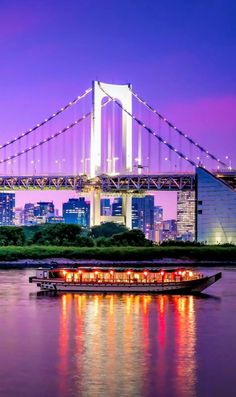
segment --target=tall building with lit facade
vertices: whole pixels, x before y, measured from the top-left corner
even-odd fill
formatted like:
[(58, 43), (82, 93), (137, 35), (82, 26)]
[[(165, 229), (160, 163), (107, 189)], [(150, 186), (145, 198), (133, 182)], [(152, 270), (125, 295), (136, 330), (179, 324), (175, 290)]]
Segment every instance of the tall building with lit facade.
[(163, 211), (163, 207), (159, 206), (154, 206), (154, 240), (156, 243), (160, 243), (161, 241), (162, 235)]
[(178, 237), (184, 239), (182, 240), (186, 240), (193, 241), (195, 238), (195, 214), (196, 210), (195, 191), (178, 191), (177, 194), (177, 233)]
[(115, 198), (113, 203), (112, 204), (112, 216), (121, 216), (122, 214), (122, 198), (120, 197), (116, 198)]
[(154, 224), (154, 196), (150, 195), (147, 195), (143, 197), (133, 197), (132, 200), (132, 229), (139, 229), (143, 231), (145, 235), (148, 239), (154, 240), (155, 231)]
[(24, 216), (23, 214), (24, 219), (24, 223), (27, 227), (28, 226), (35, 224), (35, 217), (34, 213), (35, 205), (32, 203), (25, 203), (24, 208)]
[(24, 210), (21, 208), (15, 208), (15, 213), (14, 224), (15, 226), (19, 226), (24, 225)]
[(14, 225), (15, 211), (15, 194), (13, 193), (0, 193), (0, 226), (9, 226)]
[(35, 216), (39, 216), (47, 218), (55, 215), (55, 210), (54, 203), (52, 202), (44, 202), (40, 201), (39, 203), (38, 201), (34, 211)]
[(196, 233), (197, 241), (206, 243), (207, 244), (218, 244), (231, 243), (236, 244), (236, 191), (225, 183), (204, 169), (199, 167), (196, 171), (197, 193), (197, 228)]
[(24, 223), (27, 226), (46, 223), (48, 220), (48, 218), (53, 217), (55, 214), (55, 210), (53, 202), (38, 202), (37, 204), (31, 203), (26, 203), (24, 207), (23, 215)]
[(162, 222), (161, 239), (159, 240), (164, 241), (174, 240), (176, 239), (177, 231), (177, 223), (175, 219), (171, 219), (169, 220), (165, 220)]
[(111, 206), (110, 199), (108, 198), (102, 198), (101, 201), (101, 215), (104, 216), (110, 216), (111, 214)]
[(81, 198), (72, 198), (67, 201), (69, 202), (63, 203), (63, 217), (65, 221), (65, 223), (72, 224), (77, 224), (82, 226), (87, 227), (89, 226), (90, 212), (90, 203), (86, 202), (84, 197), (79, 197)]

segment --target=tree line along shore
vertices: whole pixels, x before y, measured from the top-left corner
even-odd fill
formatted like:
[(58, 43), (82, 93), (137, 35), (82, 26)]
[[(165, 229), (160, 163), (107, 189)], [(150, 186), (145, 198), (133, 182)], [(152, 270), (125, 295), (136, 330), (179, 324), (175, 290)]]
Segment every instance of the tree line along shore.
[(166, 242), (161, 245), (156, 245), (152, 242), (146, 239), (143, 233), (139, 230), (129, 230), (124, 226), (110, 222), (90, 229), (85, 229), (78, 225), (71, 225), (61, 224), (53, 225), (49, 224), (24, 227), (16, 227), (12, 226), (0, 228), (0, 261), (3, 262), (32, 259), (37, 260), (56, 258), (94, 260), (124, 261), (133, 260), (137, 261), (154, 260), (169, 258), (181, 260), (229, 262), (236, 262), (236, 246), (230, 244), (226, 245), (209, 246), (197, 243)]

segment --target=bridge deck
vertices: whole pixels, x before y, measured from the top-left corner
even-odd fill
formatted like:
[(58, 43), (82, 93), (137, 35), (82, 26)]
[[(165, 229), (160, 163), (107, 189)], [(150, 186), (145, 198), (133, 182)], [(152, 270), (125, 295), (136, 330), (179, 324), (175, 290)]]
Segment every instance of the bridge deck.
[[(195, 174), (191, 173), (178, 173), (174, 174), (140, 175), (117, 175), (113, 176), (109, 175), (102, 175), (96, 178), (90, 179), (85, 175), (79, 175), (27, 176), (0, 176), (0, 191), (11, 190), (30, 190), (34, 189), (43, 190), (75, 190), (81, 192), (88, 192), (94, 188), (99, 189), (105, 193), (133, 192), (134, 193), (149, 191), (193, 191), (195, 188)], [(219, 174), (215, 175), (220, 179), (221, 179), (235, 189), (236, 189), (236, 175), (235, 173), (231, 175)]]

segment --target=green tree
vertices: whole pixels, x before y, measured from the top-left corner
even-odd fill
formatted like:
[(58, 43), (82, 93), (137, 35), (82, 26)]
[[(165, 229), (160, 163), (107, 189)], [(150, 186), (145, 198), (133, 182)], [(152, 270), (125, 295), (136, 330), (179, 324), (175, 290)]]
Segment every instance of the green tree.
[(24, 245), (25, 241), (25, 237), (23, 229), (24, 228), (12, 226), (3, 226), (1, 227), (0, 228), (0, 244), (1, 246), (14, 245), (21, 246), (19, 245)]
[(144, 233), (140, 230), (130, 230), (123, 233), (117, 234), (112, 236), (111, 239), (111, 245), (118, 246), (152, 246), (153, 242), (145, 238), (145, 237)]
[(128, 230), (124, 225), (112, 222), (107, 222), (97, 226), (93, 226), (91, 230), (91, 233), (94, 238), (103, 237), (110, 237), (116, 234), (127, 232)]

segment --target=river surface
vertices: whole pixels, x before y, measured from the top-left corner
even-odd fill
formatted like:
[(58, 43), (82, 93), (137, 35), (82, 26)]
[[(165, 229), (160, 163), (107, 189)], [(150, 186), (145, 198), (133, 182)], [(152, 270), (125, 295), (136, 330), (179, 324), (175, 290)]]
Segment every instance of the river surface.
[(28, 283), (28, 277), (35, 274), (35, 270), (0, 270), (0, 397), (7, 397), (163, 397), (236, 397), (236, 268), (204, 269), (204, 273), (223, 272), (223, 278), (207, 290), (208, 294), (200, 297), (188, 296), (142, 295), (63, 294), (56, 296), (49, 296), (38, 293), (36, 285)]

